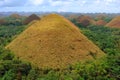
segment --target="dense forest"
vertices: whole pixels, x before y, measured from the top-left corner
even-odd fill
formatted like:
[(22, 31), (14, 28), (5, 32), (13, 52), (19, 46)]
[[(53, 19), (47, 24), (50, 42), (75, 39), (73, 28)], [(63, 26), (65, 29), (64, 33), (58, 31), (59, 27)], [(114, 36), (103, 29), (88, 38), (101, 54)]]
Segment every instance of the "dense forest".
[[(64, 70), (47, 68), (43, 69), (37, 68), (37, 67), (32, 65), (28, 62), (23, 61), (16, 57), (13, 52), (10, 51), (5, 49), (5, 46), (13, 40), (19, 34), (24, 30), (26, 29), (27, 25), (23, 25), (19, 23), (18, 24), (12, 23), (0, 25), (0, 80), (120, 80), (120, 29), (111, 28), (103, 26), (89, 25), (91, 26), (84, 27), (77, 23), (76, 22), (75, 20), (72, 20), (73, 23), (80, 28), (81, 32), (85, 35), (97, 45), (100, 49), (106, 53), (106, 57), (103, 58), (99, 60), (96, 59), (95, 61), (88, 61), (84, 63), (79, 63), (81, 62), (75, 63), (77, 64), (67, 66), (67, 68), (63, 69)], [(11, 18), (7, 19), (8, 20), (12, 20)], [(108, 19), (107, 21), (109, 21)]]

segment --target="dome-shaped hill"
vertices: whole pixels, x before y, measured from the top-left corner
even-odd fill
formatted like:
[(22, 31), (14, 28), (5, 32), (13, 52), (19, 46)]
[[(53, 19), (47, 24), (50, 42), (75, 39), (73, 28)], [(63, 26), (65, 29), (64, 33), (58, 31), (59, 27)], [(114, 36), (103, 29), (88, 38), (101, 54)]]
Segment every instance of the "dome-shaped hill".
[(104, 14), (98, 14), (95, 18), (98, 20), (102, 20), (108, 15)]
[(86, 27), (87, 26), (92, 25), (90, 24), (95, 24), (95, 21), (89, 16), (82, 15), (78, 17), (77, 22), (81, 24), (81, 25)]
[(29, 17), (25, 19), (23, 23), (24, 24), (29, 24), (31, 22), (35, 20), (40, 20), (40, 16), (39, 18), (36, 14), (31, 14), (33, 15), (27, 16)]
[(76, 19), (79, 17), (76, 15), (72, 14), (67, 17), (69, 20)]
[(103, 26), (107, 24), (108, 23), (103, 20), (98, 20), (97, 22), (96, 20), (96, 25), (101, 26)]
[(112, 22), (111, 20), (108, 24), (105, 25), (108, 27), (116, 28), (120, 28), (120, 16), (115, 17), (113, 20), (112, 18)]
[(2, 25), (7, 23), (5, 19), (0, 18), (0, 25)]
[(21, 17), (19, 14), (11, 14), (10, 17), (13, 18), (17, 19)]
[(69, 21), (63, 17), (56, 14), (51, 14), (46, 16), (29, 27), (14, 40), (5, 48), (7, 48), (14, 52), (16, 55), (20, 57), (20, 59), (27, 60), (31, 62), (32, 64), (36, 65), (41, 68), (47, 67), (54, 68), (63, 68), (70, 64), (76, 63), (78, 61), (94, 60), (94, 58), (98, 58), (104, 55), (104, 53), (86, 37), (84, 36), (76, 26)]

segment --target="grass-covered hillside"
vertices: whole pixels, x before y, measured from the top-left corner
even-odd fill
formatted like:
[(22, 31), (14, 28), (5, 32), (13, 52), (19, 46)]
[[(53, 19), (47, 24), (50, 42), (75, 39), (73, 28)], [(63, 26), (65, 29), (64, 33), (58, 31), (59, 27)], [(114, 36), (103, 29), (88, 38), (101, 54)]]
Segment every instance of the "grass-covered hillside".
[(84, 27), (79, 25), (74, 22), (81, 30), (84, 35), (85, 35), (97, 45), (99, 46), (101, 50), (105, 52), (107, 56), (106, 57), (99, 60), (92, 61), (88, 61), (85, 63), (79, 63), (79, 62), (73, 65), (70, 65), (66, 68), (62, 70), (58, 69), (54, 69), (48, 68), (44, 69), (38, 68), (37, 67), (32, 65), (28, 62), (24, 62), (14, 55), (14, 53), (10, 51), (5, 49), (4, 47), (9, 43), (19, 34), (25, 29), (25, 26), (0, 26), (0, 80), (120, 80), (120, 29), (108, 28), (109, 27), (99, 26), (94, 26)]
[(73, 64), (77, 62), (83, 62), (87, 60), (93, 60), (104, 56), (106, 54), (103, 52), (86, 37), (80, 32), (79, 28), (78, 28), (73, 24), (63, 17), (59, 15), (55, 14), (50, 14), (33, 24), (24, 31), (5, 48), (9, 49), (15, 53), (20, 59), (29, 61), (34, 65), (38, 66), (40, 69), (41, 67), (43, 68), (47, 67), (55, 69), (58, 68), (66, 68), (66, 66)]

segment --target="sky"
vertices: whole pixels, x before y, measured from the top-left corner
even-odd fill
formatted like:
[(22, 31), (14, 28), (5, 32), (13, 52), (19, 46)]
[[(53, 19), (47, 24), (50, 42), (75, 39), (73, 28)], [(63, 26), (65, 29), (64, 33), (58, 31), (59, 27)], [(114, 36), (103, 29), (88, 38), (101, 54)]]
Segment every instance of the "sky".
[(51, 11), (60, 12), (73, 12), (88, 13), (120, 13), (120, 0), (0, 0), (0, 12), (4, 12), (13, 11), (13, 12), (15, 11), (19, 12), (23, 11), (28, 12), (37, 12), (41, 11), (46, 12), (53, 12)]

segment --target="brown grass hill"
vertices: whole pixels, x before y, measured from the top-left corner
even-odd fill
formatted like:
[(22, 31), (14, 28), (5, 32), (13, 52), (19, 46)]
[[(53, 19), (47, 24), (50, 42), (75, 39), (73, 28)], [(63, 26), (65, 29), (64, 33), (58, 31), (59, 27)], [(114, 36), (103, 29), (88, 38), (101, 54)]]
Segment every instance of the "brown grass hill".
[(68, 16), (67, 19), (72, 20), (73, 19), (77, 19), (78, 17), (78, 15), (72, 14)]
[(87, 60), (93, 60), (96, 58), (102, 57), (104, 54), (100, 49), (89, 40), (88, 39), (88, 38), (84, 36), (76, 26), (69, 21), (63, 17), (59, 15), (55, 14), (50, 14), (39, 20), (29, 27), (15, 39), (5, 48), (9, 49), (15, 53), (20, 59), (29, 61), (34, 65), (38, 66), (39, 68), (43, 68), (47, 67), (56, 69), (57, 68), (65, 68), (67, 65), (77, 63), (75, 62), (81, 61), (83, 62)]
[(107, 27), (116, 28), (120, 28), (120, 16), (118, 16), (113, 19), (107, 24), (106, 25)]
[(22, 17), (18, 14), (11, 14), (10, 17), (16, 19), (18, 19)]
[(106, 16), (106, 14), (98, 14), (95, 18), (98, 20), (103, 20)]
[(8, 22), (4, 19), (0, 18), (0, 25), (3, 25), (7, 23)]
[(86, 27), (87, 26), (92, 25), (90, 24), (95, 24), (94, 18), (93, 20), (90, 16), (82, 15), (77, 18), (77, 22), (81, 24), (81, 25)]
[(96, 20), (96, 25), (100, 26), (104, 26), (108, 23), (103, 20), (98, 20), (97, 22)]
[(28, 24), (33, 21), (36, 20), (40, 20), (40, 16), (39, 18), (36, 14), (33, 14), (29, 16), (23, 21), (23, 24)]

